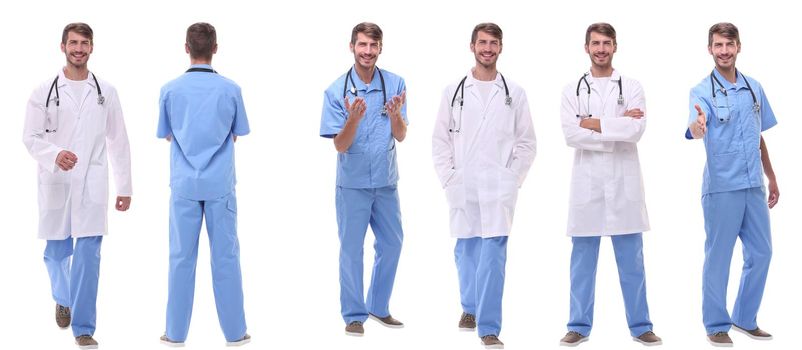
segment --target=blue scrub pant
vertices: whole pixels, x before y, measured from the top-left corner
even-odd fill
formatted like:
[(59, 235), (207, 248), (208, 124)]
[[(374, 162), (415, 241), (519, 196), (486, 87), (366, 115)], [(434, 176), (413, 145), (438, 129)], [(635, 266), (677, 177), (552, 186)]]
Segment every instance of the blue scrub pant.
[(53, 299), (60, 305), (70, 307), (72, 316), (71, 327), (75, 337), (82, 335), (93, 335), (96, 327), (96, 305), (99, 275), (100, 253), (102, 236), (76, 238), (74, 248), (72, 237), (62, 240), (47, 240), (44, 256), (44, 261), (50, 277)]
[[(772, 253), (769, 214), (764, 188), (756, 187), (742, 190), (705, 194), (702, 198), (706, 231), (705, 254), (703, 273), (703, 322), (708, 334), (728, 331), (733, 324), (745, 329), (753, 329), (758, 328), (756, 318), (763, 294)], [(742, 243), (744, 260), (739, 290), (733, 309), (731, 318), (727, 311), (726, 297), (731, 261), (735, 242), (739, 236)]]
[(239, 254), (239, 244), (237, 236), (236, 197), (234, 192), (217, 199), (200, 201), (185, 199), (173, 193), (171, 197), (170, 210), (170, 231), (169, 242), (170, 254), (168, 284), (168, 296), (166, 326), (166, 336), (172, 340), (182, 342), (186, 340), (190, 323), (193, 305), (198, 246), (202, 219), (205, 217), (209, 243), (214, 294), (219, 322), (227, 341), (237, 341), (246, 334), (246, 325), (244, 313), (242, 282)]
[[(389, 304), (402, 246), (403, 238), (399, 198), (396, 185), (379, 188), (356, 189), (336, 187), (336, 209), (340, 244), (339, 265), (341, 313), (346, 324), (356, 321), (364, 322), (368, 317), (368, 312), (382, 318), (390, 315)], [(365, 302), (363, 287), (363, 245), (369, 223), (375, 237), (374, 249), (375, 253), (371, 282)]]
[[(646, 294), (645, 275), (643, 257), (642, 233), (610, 235), (618, 269), (620, 285), (623, 294), (627, 321), (631, 336), (635, 337), (652, 330), (653, 325), (650, 320)], [(571, 284), (570, 307), (569, 321), (567, 325), (568, 330), (577, 332), (585, 336), (590, 336), (593, 323), (596, 275), (600, 243), (601, 237), (572, 237), (573, 244), (570, 275)]]
[(502, 319), (502, 300), (505, 277), (506, 252), (508, 236), (485, 238), (477, 237), (465, 239), (458, 239), (454, 251), (460, 286), (461, 304), (464, 312), (475, 315), (478, 329), (478, 335), (482, 337), (488, 335), (500, 335)]

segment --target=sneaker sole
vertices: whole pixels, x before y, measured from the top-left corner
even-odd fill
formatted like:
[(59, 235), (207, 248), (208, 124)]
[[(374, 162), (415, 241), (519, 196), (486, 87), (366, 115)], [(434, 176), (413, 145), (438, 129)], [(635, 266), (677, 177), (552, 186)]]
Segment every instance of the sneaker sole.
[(364, 335), (364, 333), (349, 332), (347, 331), (344, 333), (349, 336), (358, 337), (363, 337)]
[(98, 345), (79, 345), (76, 343), (80, 349), (84, 350), (91, 349), (97, 349), (98, 347)]
[(562, 341), (560, 342), (560, 346), (575, 347), (582, 343), (583, 343), (589, 340), (589, 337), (585, 337), (573, 343), (564, 342)]
[(169, 347), (177, 348), (184, 347), (185, 347), (185, 343), (183, 342), (172, 342), (161, 340), (160, 339), (160, 343)]
[(632, 337), (633, 341), (637, 342), (645, 346), (655, 346), (662, 345), (662, 340), (661, 340), (654, 342), (646, 342), (635, 337)]
[(461, 332), (474, 332), (476, 329), (476, 327), (469, 328), (467, 327), (458, 327), (458, 330)]
[(404, 325), (403, 324), (399, 325), (395, 325), (386, 323), (382, 321), (377, 317), (371, 314), (369, 314), (369, 319), (371, 319), (388, 328), (389, 328), (397, 329), (404, 328)]
[(772, 340), (774, 336), (762, 337), (761, 337), (753, 335), (746, 330), (742, 328), (735, 325), (733, 325), (732, 328), (733, 329), (748, 336), (749, 338), (757, 340)]
[(503, 344), (485, 345), (480, 339), (480, 344), (483, 345), (485, 349), (504, 349), (504, 345)]
[(733, 347), (733, 343), (718, 343), (714, 342), (708, 338), (707, 339), (709, 344), (710, 344), (715, 347)]
[(241, 346), (250, 343), (251, 339), (249, 338), (250, 339), (245, 339), (237, 341), (231, 342), (226, 342), (226, 346), (228, 347), (232, 347)]

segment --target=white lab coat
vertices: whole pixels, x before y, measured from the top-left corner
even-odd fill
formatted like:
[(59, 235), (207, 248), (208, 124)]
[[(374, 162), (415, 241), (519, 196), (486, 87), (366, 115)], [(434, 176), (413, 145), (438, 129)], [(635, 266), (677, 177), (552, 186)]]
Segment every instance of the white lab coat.
[[(130, 147), (117, 93), (113, 86), (99, 79), (102, 95), (106, 98), (103, 106), (97, 103), (97, 88), (90, 72), (83, 94), (76, 97), (63, 74), (60, 70), (58, 83), (60, 100), (60, 107), (55, 104), (55, 88), (46, 109), (45, 104), (53, 79), (48, 80), (34, 90), (28, 103), (22, 141), (38, 164), (39, 239), (62, 240), (71, 237), (101, 236), (107, 233), (108, 183), (108, 158), (113, 165), (115, 185), (119, 196), (132, 196)], [(78, 158), (76, 166), (67, 172), (61, 170), (55, 163), (57, 155), (62, 150), (72, 151)], [(56, 132), (44, 132), (55, 127)]]
[[(450, 210), (451, 235), (459, 238), (508, 236), (510, 232), (518, 191), (534, 159), (536, 151), (536, 140), (526, 95), (522, 88), (507, 80), (512, 102), (511, 107), (505, 104), (505, 90), (500, 75), (497, 76), (486, 107), (470, 71), (464, 85), (464, 103), (461, 120), (459, 102), (450, 103), (459, 83), (452, 84), (445, 89), (433, 133), (433, 157), (435, 169), (446, 194)], [(459, 132), (449, 132), (458, 128)]]
[(561, 121), (567, 145), (576, 149), (572, 174), (567, 231), (568, 236), (601, 236), (636, 233), (650, 230), (637, 148), (637, 144), (645, 129), (647, 118), (635, 119), (623, 115), (626, 110), (638, 108), (646, 113), (643, 89), (638, 81), (624, 76), (622, 83), (623, 105), (617, 103), (619, 94), (618, 81), (623, 78), (614, 70), (605, 91), (599, 91), (599, 87), (594, 85), (590, 74), (587, 78), (591, 85), (590, 110), (592, 117), (600, 119), (601, 133), (580, 127), (577, 114), (588, 115), (587, 88), (584, 82), (580, 85), (578, 100), (576, 92), (577, 85), (575, 80), (563, 90), (561, 109)]

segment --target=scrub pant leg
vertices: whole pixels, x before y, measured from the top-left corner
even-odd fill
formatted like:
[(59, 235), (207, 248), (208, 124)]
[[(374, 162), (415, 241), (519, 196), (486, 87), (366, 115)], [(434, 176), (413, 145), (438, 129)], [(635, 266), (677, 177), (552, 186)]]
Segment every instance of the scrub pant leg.
[(246, 324), (244, 312), (244, 301), (240, 261), (240, 248), (237, 235), (237, 209), (236, 196), (233, 192), (228, 195), (217, 199), (204, 201), (204, 213), (210, 247), (210, 254), (212, 273), (213, 287), (219, 323), (227, 341), (232, 342), (242, 339), (246, 332)]
[(366, 303), (367, 308), (370, 313), (379, 317), (385, 317), (390, 316), (389, 305), (400, 256), (403, 240), (403, 234), (401, 222), (400, 202), (396, 185), (374, 189), (374, 199), (371, 214), (370, 225), (375, 237), (374, 245), (375, 255), (370, 287), (368, 291)]
[(744, 262), (738, 295), (735, 301), (732, 316), (732, 323), (742, 328), (750, 330), (758, 327), (756, 318), (763, 294), (772, 253), (772, 247), (770, 230), (769, 211), (764, 189), (760, 187), (747, 189), (746, 207), (743, 224), (739, 233), (743, 248), (743, 256)]
[(567, 325), (567, 330), (577, 332), (585, 336), (589, 336), (592, 328), (593, 320), (595, 292), (595, 285), (600, 241), (600, 237), (572, 237), (572, 250), (570, 268), (570, 284), (571, 282), (569, 321)]
[(192, 311), (194, 296), (198, 244), (204, 208), (204, 202), (182, 198), (173, 193), (171, 197), (169, 223), (170, 227), (169, 234), (169, 251), (170, 249), (168, 280), (168, 296), (166, 318), (166, 334), (169, 339), (179, 342), (184, 342), (187, 337)]
[(730, 316), (727, 310), (726, 297), (730, 267), (734, 246), (738, 235), (743, 231), (747, 206), (748, 190), (732, 191), (706, 194), (702, 196), (702, 204), (704, 213), (706, 237), (705, 246), (705, 258), (703, 270), (703, 321), (707, 334), (729, 331), (732, 323)]
[(611, 238), (618, 269), (620, 283), (624, 299), (627, 320), (631, 335), (635, 337), (652, 330), (653, 325), (650, 319), (646, 294), (645, 271), (643, 259), (643, 250), (642, 233), (613, 235)]
[[(48, 240), (45, 250), (44, 259), (50, 275), (53, 295), (58, 304), (71, 307), (72, 319), (71, 325), (74, 336), (87, 335), (93, 335), (96, 328), (96, 305), (99, 277), (100, 249), (102, 241), (102, 236), (76, 238), (74, 249), (72, 237), (64, 240)], [(72, 254), (72, 266), (70, 266), (70, 258)]]
[[(376, 189), (356, 189), (336, 187), (336, 207), (340, 245), (339, 264), (341, 313), (346, 324), (356, 321), (364, 322), (368, 317), (369, 312), (381, 317), (389, 315), (389, 301), (399, 258), (403, 236), (401, 227), (400, 210), (397, 187), (395, 185)], [(363, 282), (363, 268), (364, 240), (369, 222), (375, 235), (375, 258), (371, 285), (368, 295), (368, 303), (365, 302)]]
[(490, 335), (500, 335), (502, 320), (502, 301), (505, 276), (506, 252), (508, 236), (482, 238), (458, 239), (455, 248), (455, 255), (460, 283), (461, 302), (463, 306), (463, 311), (476, 315), (477, 324), (479, 337)]

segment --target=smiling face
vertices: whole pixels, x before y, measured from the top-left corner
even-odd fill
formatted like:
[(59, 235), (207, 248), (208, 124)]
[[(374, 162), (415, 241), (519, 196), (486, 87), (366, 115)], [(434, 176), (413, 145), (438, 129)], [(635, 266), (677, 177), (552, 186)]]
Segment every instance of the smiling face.
[(470, 44), (470, 49), (474, 54), (477, 65), (480, 65), (486, 69), (495, 69), (496, 64), (498, 57), (502, 51), (502, 45), (501, 40), (488, 33), (483, 31), (477, 32), (476, 40)]
[(736, 38), (729, 38), (717, 33), (713, 33), (708, 49), (709, 53), (713, 56), (716, 67), (719, 71), (726, 71), (734, 68), (737, 56), (741, 48), (740, 43), (737, 42)]
[(618, 48), (613, 38), (597, 32), (590, 32), (589, 39), (585, 46), (585, 50), (588, 54), (594, 67), (603, 70), (611, 69), (614, 54)]
[(364, 33), (361, 32), (357, 34), (355, 42), (350, 44), (350, 48), (354, 55), (355, 64), (366, 70), (371, 70), (376, 64), (378, 57), (381, 53), (382, 46), (380, 41), (374, 39)]
[(61, 44), (61, 49), (64, 53), (67, 60), (67, 64), (75, 68), (84, 69), (93, 50), (93, 45), (92, 40), (74, 31), (69, 31), (65, 42)]

